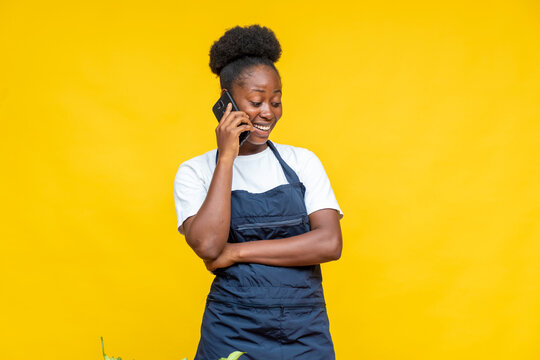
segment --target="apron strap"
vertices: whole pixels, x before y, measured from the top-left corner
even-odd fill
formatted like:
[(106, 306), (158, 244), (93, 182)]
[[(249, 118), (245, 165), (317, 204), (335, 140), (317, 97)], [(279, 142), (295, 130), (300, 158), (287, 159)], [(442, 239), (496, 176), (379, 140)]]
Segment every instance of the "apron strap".
[[(280, 164), (283, 170), (285, 176), (287, 180), (290, 184), (300, 182), (300, 181), (295, 171), (290, 168), (288, 164), (284, 161), (275, 147), (275, 145), (269, 140), (267, 140), (267, 144), (276, 157)], [(218, 158), (218, 154), (219, 156), (218, 150), (216, 150), (216, 156), (215, 160), (217, 165)]]
[(287, 180), (290, 184), (300, 182), (300, 181), (295, 171), (290, 168), (289, 166), (282, 158), (272, 142), (269, 140), (267, 140), (267, 143), (270, 148), (278, 160), (282, 168), (287, 179)]

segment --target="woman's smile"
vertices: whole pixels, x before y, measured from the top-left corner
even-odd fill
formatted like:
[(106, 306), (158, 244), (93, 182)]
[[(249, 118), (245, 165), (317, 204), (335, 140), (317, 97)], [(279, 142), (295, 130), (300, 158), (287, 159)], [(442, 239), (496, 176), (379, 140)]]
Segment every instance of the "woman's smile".
[(274, 126), (274, 122), (273, 122), (269, 124), (266, 123), (252, 122), (252, 124), (255, 129), (255, 130), (251, 132), (250, 136), (256, 136), (260, 138), (263, 138), (265, 142), (268, 138)]
[(258, 124), (253, 124), (253, 125), (255, 128), (265, 132), (267, 132), (271, 127), (270, 125), (266, 126)]

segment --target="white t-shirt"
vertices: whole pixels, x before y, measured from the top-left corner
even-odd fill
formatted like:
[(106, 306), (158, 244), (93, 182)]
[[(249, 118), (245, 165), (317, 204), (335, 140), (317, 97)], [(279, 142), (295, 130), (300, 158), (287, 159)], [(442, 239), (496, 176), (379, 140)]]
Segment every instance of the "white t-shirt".
[[(180, 165), (175, 178), (174, 184), (175, 204), (177, 216), (177, 226), (180, 233), (184, 235), (182, 224), (187, 218), (196, 214), (205, 200), (212, 178), (216, 163), (216, 148), (204, 154), (198, 156), (184, 162)], [(306, 191), (304, 199), (308, 215), (318, 210), (328, 208), (337, 210), (342, 218), (343, 214), (338, 204), (328, 178), (322, 164), (315, 154), (307, 149), (274, 143), (277, 150), (285, 162), (294, 170), (305, 187)], [(237, 156), (233, 163), (232, 190), (243, 190), (253, 193), (261, 193), (286, 183), (287, 181), (280, 164), (271, 149), (267, 147), (264, 151), (251, 155), (245, 155)]]

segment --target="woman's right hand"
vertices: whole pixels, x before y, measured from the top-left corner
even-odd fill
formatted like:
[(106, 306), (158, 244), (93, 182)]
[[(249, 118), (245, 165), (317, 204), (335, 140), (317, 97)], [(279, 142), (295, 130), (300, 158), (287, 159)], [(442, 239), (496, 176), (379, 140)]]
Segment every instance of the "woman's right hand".
[(239, 150), (239, 134), (245, 131), (253, 131), (254, 129), (248, 116), (244, 111), (232, 111), (232, 104), (229, 103), (224, 114), (215, 130), (216, 132), (217, 143), (219, 154), (219, 158), (228, 158), (233, 160), (238, 156)]

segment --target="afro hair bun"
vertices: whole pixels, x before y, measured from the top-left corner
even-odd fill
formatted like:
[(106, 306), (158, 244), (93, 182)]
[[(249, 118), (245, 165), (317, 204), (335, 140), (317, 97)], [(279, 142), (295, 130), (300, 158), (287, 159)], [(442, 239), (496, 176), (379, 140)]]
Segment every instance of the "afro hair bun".
[(257, 57), (266, 58), (275, 63), (281, 56), (281, 47), (274, 33), (271, 29), (256, 24), (244, 27), (237, 26), (227, 30), (221, 38), (213, 43), (210, 50), (210, 67), (212, 72), (219, 75), (222, 69), (228, 64), (242, 57)]

